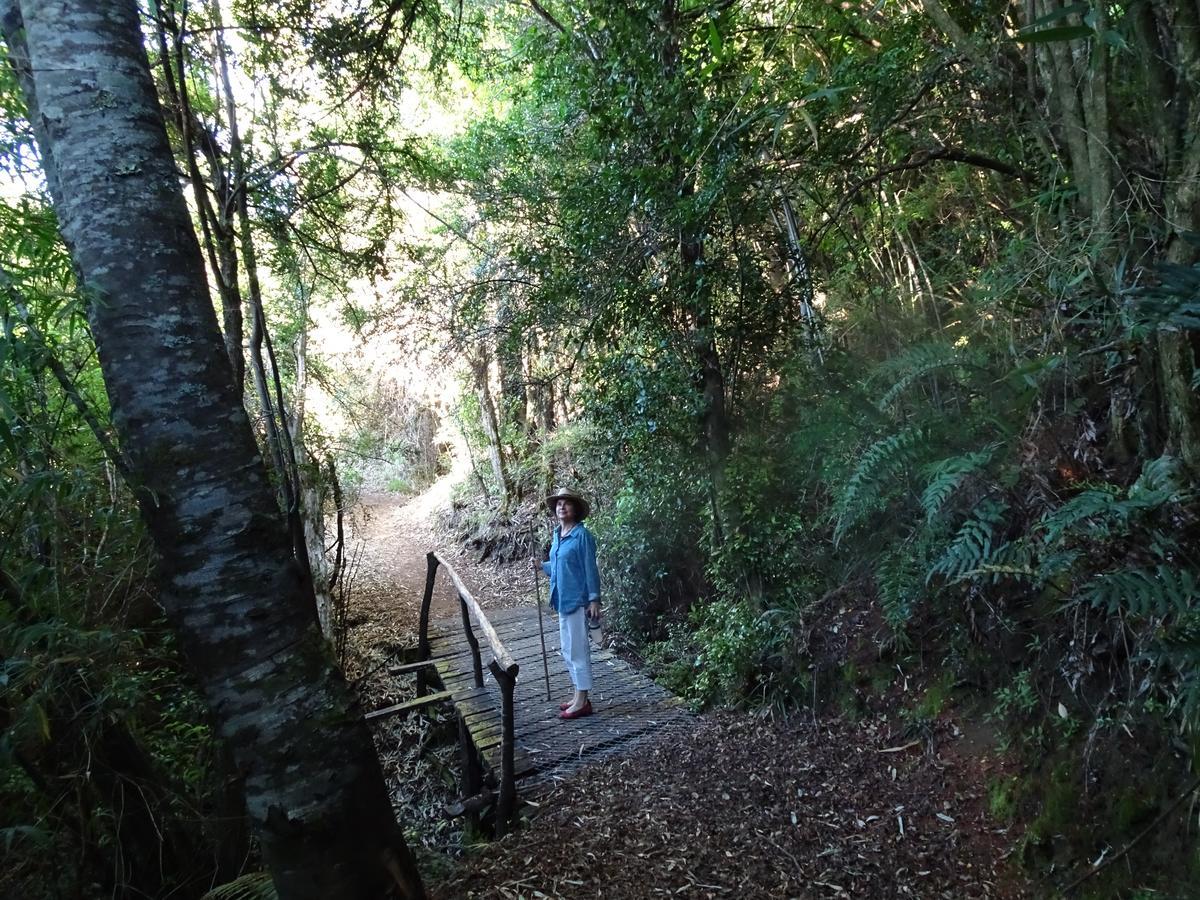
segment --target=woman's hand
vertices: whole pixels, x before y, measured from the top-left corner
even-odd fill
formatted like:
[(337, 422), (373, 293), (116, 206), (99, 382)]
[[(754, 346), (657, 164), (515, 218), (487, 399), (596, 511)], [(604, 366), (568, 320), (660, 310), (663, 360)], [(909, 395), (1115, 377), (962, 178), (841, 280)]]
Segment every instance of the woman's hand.
[(542, 562), (536, 557), (530, 557), (530, 566), (533, 572), (538, 573), (542, 573)]
[(587, 618), (594, 620), (599, 620), (601, 613), (600, 601), (593, 601), (587, 605)]

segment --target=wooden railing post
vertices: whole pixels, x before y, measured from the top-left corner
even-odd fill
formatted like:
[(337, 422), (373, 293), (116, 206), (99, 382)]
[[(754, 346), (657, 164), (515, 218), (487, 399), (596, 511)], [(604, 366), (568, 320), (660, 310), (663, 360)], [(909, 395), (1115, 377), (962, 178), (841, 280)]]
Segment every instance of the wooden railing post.
[(461, 594), (459, 595), (461, 616), (465, 634), (472, 653), (475, 682), (477, 688), (482, 688), (484, 684), (479, 644), (472, 627), (470, 616), (466, 599)]
[(515, 787), (515, 754), (514, 691), (518, 668), (514, 663), (507, 671), (494, 661), (489, 663), (489, 668), (501, 690), (502, 710), (501, 771), (499, 797), (497, 802), (495, 830), (497, 839), (503, 837), (510, 827), (515, 813), (516, 792)]
[[(435, 552), (428, 552), (427, 557), (427, 575), (420, 613), (420, 617), (418, 641), (418, 653), (420, 662), (429, 660), (431, 653), (428, 634), (429, 617), (436, 573), (439, 562)], [(425, 671), (422, 669), (417, 671), (417, 697), (423, 697), (427, 689)]]
[[(458, 717), (460, 752), (463, 776), (462, 795), (464, 799), (476, 797), (481, 790), (483, 783), (482, 769), (465, 720), (461, 714)], [(468, 821), (473, 831), (478, 833), (480, 820), (478, 811), (472, 810), (468, 813)]]
[[(444, 567), (458, 593), (463, 629), (471, 651), (476, 688), (482, 688), (484, 684), (480, 647), (472, 622), (472, 614), (489, 645), (493, 658), (487, 665), (500, 689), (502, 726), (499, 794), (496, 799), (496, 837), (501, 837), (514, 825), (516, 816), (514, 693), (519, 667), (509, 650), (505, 647), (492, 623), (453, 568), (434, 553), (430, 553), (426, 591), (422, 609), (422, 655), (427, 658), (429, 653), (426, 631), (434, 577), (439, 564)], [(470, 731), (460, 717), (460, 724), (466, 792), (475, 792), (460, 804), (463, 808), (456, 814), (478, 808), (490, 798), (477, 782), (481, 782), (478, 757), (474, 756), (474, 747), (469, 753)]]

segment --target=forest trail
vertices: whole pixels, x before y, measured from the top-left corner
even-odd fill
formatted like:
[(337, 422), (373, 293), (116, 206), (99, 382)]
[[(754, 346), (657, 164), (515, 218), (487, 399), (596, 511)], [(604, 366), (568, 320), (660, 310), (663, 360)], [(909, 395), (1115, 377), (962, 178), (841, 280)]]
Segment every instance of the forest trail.
[[(1007, 862), (1017, 837), (988, 814), (988, 782), (1004, 776), (1002, 760), (980, 756), (949, 716), (942, 716), (917, 738), (885, 711), (873, 711), (857, 721), (802, 713), (782, 721), (735, 712), (702, 716), (694, 732), (644, 744), (632, 755), (605, 760), (558, 782), (523, 811), (528, 818), (517, 832), (466, 857), (433, 865), (429, 888), (435, 898), (487, 897), (640, 898), (670, 895), (689, 898), (866, 897), (1023, 898), (1032, 894)], [(353, 643), (382, 649), (412, 643), (429, 547), (445, 551), (454, 544), (438, 527), (438, 513), (448, 507), (453, 477), (447, 476), (413, 499), (377, 494), (362, 496), (351, 530), (357, 561), (351, 616)], [(456, 759), (421, 749), (425, 733), (418, 718), (376, 725), (376, 740), (401, 818), (424, 833), (427, 852), (454, 856), (451, 826), (438, 815)], [(524, 583), (515, 568), (476, 563), (470, 555), (450, 552), (466, 583), (494, 606), (528, 602), (511, 583)], [(409, 686), (375, 675), (364, 688), (374, 706), (405, 699)], [(458, 612), (444, 588), (434, 613)]]
[[(384, 595), (405, 622), (419, 610), (426, 574), (426, 553), (438, 546), (435, 521), (437, 512), (449, 505), (452, 480), (446, 475), (419, 495), (410, 498), (390, 493), (370, 493), (362, 495), (353, 516), (348, 544), (359, 556), (356, 580), (359, 590), (371, 594), (377, 592)], [(430, 613), (435, 616), (448, 615), (457, 611), (450, 603), (452, 597), (438, 590)]]
[[(366, 492), (360, 495), (348, 518), (346, 547), (351, 562), (351, 625), (368, 629), (375, 627), (392, 629), (414, 643), (427, 570), (426, 554), (435, 548), (455, 569), (484, 609), (532, 603), (533, 585), (524, 566), (502, 566), (476, 561), (477, 554), (464, 550), (441, 528), (441, 517), (451, 509), (453, 486), (467, 476), (465, 453), (458, 452), (452, 469), (416, 496), (382, 492)], [(431, 612), (433, 618), (459, 615), (457, 599), (444, 573), (437, 578)]]

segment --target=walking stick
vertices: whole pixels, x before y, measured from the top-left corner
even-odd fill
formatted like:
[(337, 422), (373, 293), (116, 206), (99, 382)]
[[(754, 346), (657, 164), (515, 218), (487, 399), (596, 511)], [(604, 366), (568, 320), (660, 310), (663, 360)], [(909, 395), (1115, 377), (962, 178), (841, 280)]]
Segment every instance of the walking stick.
[(540, 580), (536, 569), (533, 573), (535, 584), (535, 589), (537, 600), (537, 605), (539, 628), (539, 635), (540, 639), (546, 689), (547, 702), (552, 701), (548, 670), (548, 665), (544, 631), (540, 592)]

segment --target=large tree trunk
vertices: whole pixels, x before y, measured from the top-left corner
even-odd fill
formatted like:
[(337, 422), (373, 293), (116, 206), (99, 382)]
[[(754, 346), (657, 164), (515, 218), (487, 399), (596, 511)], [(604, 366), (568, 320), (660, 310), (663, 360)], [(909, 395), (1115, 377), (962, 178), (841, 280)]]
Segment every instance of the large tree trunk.
[(5, 31), (23, 82), (62, 229), (89, 301), (88, 312), (117, 430), (148, 514), (148, 527), (161, 556), (161, 600), (177, 631), (223, 737), (244, 780), (247, 810), (281, 898), (371, 898), (397, 891), (406, 898), (422, 896), (420, 878), (394, 818), (369, 732), (316, 624), (311, 587), (302, 577), (250, 429), (208, 294), (201, 254), (184, 204), (132, 2), (1, 0)]

